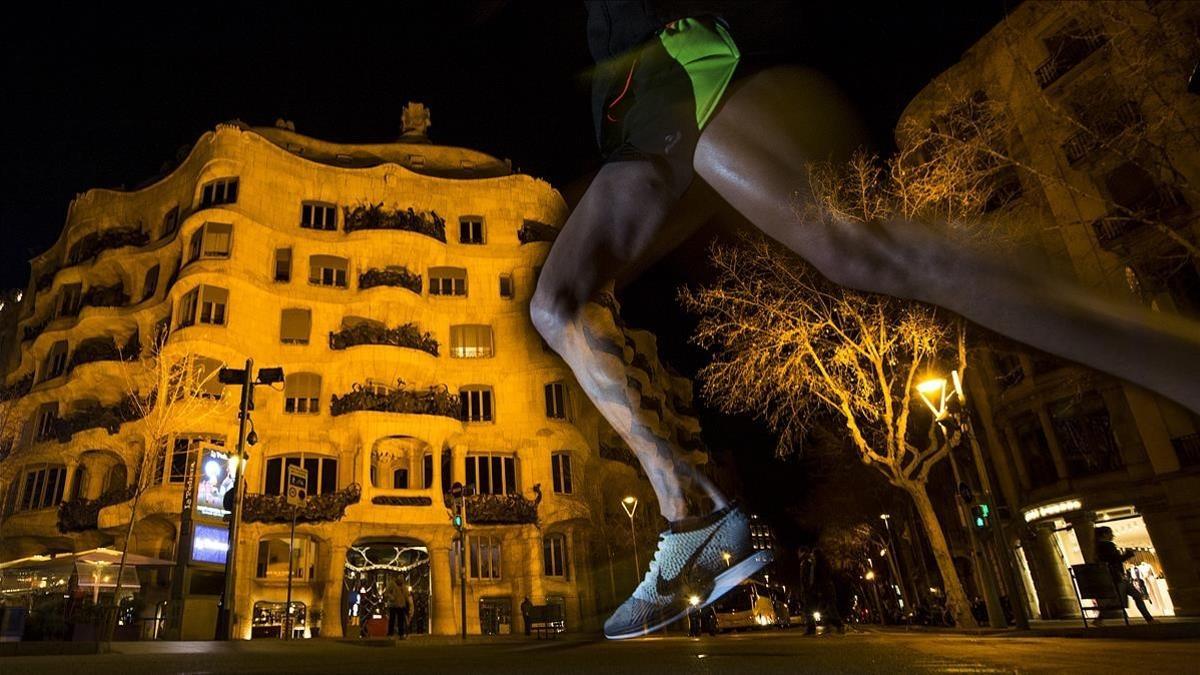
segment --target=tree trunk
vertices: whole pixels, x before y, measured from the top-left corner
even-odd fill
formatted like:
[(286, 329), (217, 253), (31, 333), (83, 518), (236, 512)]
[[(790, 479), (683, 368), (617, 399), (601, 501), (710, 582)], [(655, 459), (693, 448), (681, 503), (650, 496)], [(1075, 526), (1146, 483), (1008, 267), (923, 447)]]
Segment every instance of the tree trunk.
[(963, 589), (941, 526), (924, 484), (912, 482), (900, 485), (911, 497), (928, 540), (942, 578), (947, 604), (954, 616), (958, 627), (963, 628), (976, 626), (969, 602)]
[(126, 566), (127, 556), (130, 541), (135, 524), (136, 512), (143, 489), (137, 489), (134, 494), (130, 517), (126, 531), (126, 535), (122, 544), (121, 553), (115, 584), (113, 600), (114, 608), (110, 618), (101, 629), (104, 631), (103, 640), (111, 642), (114, 636), (119, 611), (120, 593), (122, 586), (123, 572)]

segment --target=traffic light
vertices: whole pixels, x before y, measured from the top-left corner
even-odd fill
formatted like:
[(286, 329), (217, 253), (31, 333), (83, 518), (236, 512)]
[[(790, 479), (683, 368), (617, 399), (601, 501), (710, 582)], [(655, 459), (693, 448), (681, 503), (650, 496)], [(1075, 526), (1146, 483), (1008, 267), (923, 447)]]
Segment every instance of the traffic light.
[(463, 519), (461, 514), (453, 514), (452, 521), (453, 525), (456, 529), (461, 530), (463, 526)]
[(975, 527), (980, 528), (985, 528), (990, 518), (990, 509), (989, 505), (985, 503), (981, 503), (972, 507), (972, 515)]

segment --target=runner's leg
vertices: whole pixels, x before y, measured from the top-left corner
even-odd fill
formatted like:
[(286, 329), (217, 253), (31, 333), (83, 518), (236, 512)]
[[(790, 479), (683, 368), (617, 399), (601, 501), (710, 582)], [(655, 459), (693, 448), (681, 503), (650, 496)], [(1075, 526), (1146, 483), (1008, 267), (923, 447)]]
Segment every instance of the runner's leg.
[(805, 70), (779, 68), (755, 74), (727, 93), (723, 104), (703, 131), (695, 156), (696, 173), (766, 234), (790, 248), (834, 282), (852, 288), (923, 301), (950, 309), (977, 323), (1048, 352), (1103, 370), (1154, 390), (1200, 413), (1200, 325), (1182, 318), (1102, 299), (1076, 286), (977, 252), (917, 223), (896, 221), (881, 225), (830, 221), (799, 222), (791, 195), (807, 198), (807, 161), (826, 159), (849, 112), (837, 93), (821, 78)]
[(718, 509), (725, 506), (725, 498), (702, 473), (696, 470), (670, 440), (654, 432), (656, 413), (642, 409), (628, 384), (629, 367), (620, 356), (624, 347), (605, 336), (597, 313), (607, 311), (590, 301), (611, 288), (613, 281), (659, 250), (662, 239), (679, 235), (666, 229), (667, 215), (678, 198), (664, 165), (649, 161), (623, 161), (606, 164), (596, 176), (558, 236), (543, 267), (531, 305), (532, 322), (550, 346), (566, 361), (587, 396), (637, 456), (658, 498), (663, 517), (675, 522), (689, 515), (684, 495), (690, 487), (704, 492)]

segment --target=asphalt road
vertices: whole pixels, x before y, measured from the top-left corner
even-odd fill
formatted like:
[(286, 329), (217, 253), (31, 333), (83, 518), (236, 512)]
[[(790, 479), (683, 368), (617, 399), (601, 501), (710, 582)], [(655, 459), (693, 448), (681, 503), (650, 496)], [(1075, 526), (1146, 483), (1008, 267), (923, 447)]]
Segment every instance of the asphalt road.
[(1027, 638), (863, 632), (806, 637), (794, 630), (695, 638), (673, 637), (611, 642), (575, 638), (547, 641), (517, 639), (463, 644), (444, 639), (411, 640), (397, 644), (373, 645), (314, 640), (293, 642), (184, 643), (117, 646), (126, 653), (77, 656), (10, 657), (0, 659), (0, 671), (5, 675), (27, 673), (148, 675), (154, 673), (464, 673), (487, 672), (536, 674), (622, 673), (737, 673), (750, 674), (810, 672), (896, 673), (1119, 672), (1135, 673), (1195, 672), (1200, 660), (1200, 640), (1149, 641), (1061, 638)]

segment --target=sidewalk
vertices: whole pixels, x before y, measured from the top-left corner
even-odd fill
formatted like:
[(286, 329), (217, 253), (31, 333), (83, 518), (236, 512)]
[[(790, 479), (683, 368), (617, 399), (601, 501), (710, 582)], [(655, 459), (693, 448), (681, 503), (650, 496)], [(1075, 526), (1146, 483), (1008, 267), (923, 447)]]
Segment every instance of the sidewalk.
[(1160, 617), (1152, 624), (1147, 624), (1140, 618), (1131, 617), (1129, 627), (1121, 619), (1106, 619), (1103, 626), (1089, 626), (1085, 629), (1081, 619), (1049, 620), (1033, 620), (1029, 631), (1020, 631), (1015, 629), (973, 628), (960, 630), (951, 628), (918, 626), (888, 626), (862, 625), (856, 626), (862, 630), (892, 633), (917, 632), (921, 633), (1005, 638), (1040, 637), (1051, 637), (1099, 639), (1163, 640), (1186, 639), (1200, 639), (1200, 617)]

